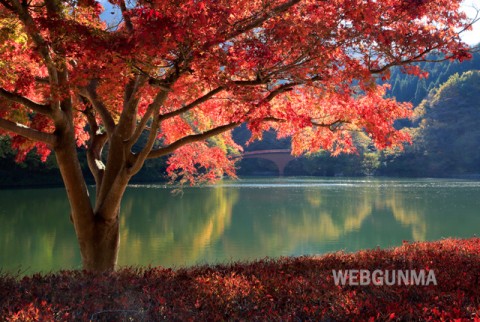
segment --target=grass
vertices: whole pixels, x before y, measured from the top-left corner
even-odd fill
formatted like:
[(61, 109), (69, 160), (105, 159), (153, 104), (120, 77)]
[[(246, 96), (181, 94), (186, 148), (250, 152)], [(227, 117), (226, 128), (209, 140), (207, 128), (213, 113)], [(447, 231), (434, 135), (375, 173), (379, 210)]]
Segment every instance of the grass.
[[(133, 321), (244, 320), (329, 321), (352, 320), (383, 321), (436, 321), (443, 320), (466, 321), (480, 321), (480, 238), (448, 239), (434, 242), (406, 243), (397, 248), (368, 250), (349, 254), (340, 252), (317, 257), (307, 257), (268, 259), (245, 263), (211, 266), (202, 266), (176, 270), (160, 268), (126, 268), (110, 274), (92, 274), (80, 271), (64, 271), (53, 274), (31, 276), (19, 278), (7, 275), (0, 276), (0, 320), (13, 321)], [(335, 285), (332, 270), (344, 270), (348, 269), (386, 270), (422, 270), (434, 272), (437, 284), (421, 285), (406, 284), (384, 285), (350, 285)]]

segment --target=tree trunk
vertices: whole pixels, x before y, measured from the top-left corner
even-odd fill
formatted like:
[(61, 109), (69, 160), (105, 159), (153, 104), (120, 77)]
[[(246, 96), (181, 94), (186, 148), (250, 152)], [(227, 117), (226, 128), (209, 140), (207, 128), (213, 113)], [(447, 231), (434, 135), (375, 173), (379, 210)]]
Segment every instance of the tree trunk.
[[(82, 260), (84, 269), (90, 271), (99, 272), (115, 270), (116, 266), (119, 247), (119, 225), (120, 205), (129, 179), (122, 167), (115, 179), (109, 186), (109, 191), (105, 195), (97, 194), (96, 204), (93, 219), (93, 225), (90, 236), (85, 244), (81, 246)], [(109, 182), (104, 179), (102, 182), (102, 186)]]
[[(78, 157), (75, 136), (75, 130), (72, 113), (73, 109), (71, 100), (67, 99), (61, 102), (61, 112), (59, 109), (55, 118), (55, 134), (56, 138), (54, 150), (66, 190), (71, 210), (70, 216), (75, 230), (81, 254), (83, 269), (95, 272), (113, 271), (116, 266), (119, 247), (119, 211), (122, 198), (128, 183), (132, 175), (126, 165), (126, 154), (125, 140), (132, 135), (132, 130), (123, 132), (121, 127), (113, 132), (109, 139), (109, 154), (107, 158), (107, 165), (102, 169), (98, 168), (93, 171), (97, 186), (97, 194), (95, 207), (93, 207)], [(93, 138), (89, 150), (101, 160), (101, 150), (107, 138), (96, 144)], [(90, 165), (97, 166), (95, 160), (90, 160)], [(135, 119), (132, 115), (132, 124)], [(99, 171), (96, 176), (94, 171)]]
[[(125, 177), (120, 175), (123, 181), (114, 185), (114, 190), (116, 193), (107, 200), (103, 199), (105, 206), (100, 210), (94, 210), (89, 195), (88, 190), (81, 169), (78, 159), (72, 132), (69, 137), (65, 134), (63, 143), (56, 147), (55, 152), (60, 171), (64, 182), (71, 209), (71, 218), (76, 234), (80, 249), (82, 261), (83, 269), (94, 272), (113, 271), (116, 265), (119, 246), (119, 215), (120, 201), (128, 181)], [(97, 202), (101, 199), (97, 198)]]
[(117, 214), (116, 219), (109, 222), (105, 221), (102, 216), (95, 216), (93, 231), (91, 237), (82, 244), (80, 244), (80, 249), (82, 256), (83, 269), (94, 272), (114, 271), (116, 267), (119, 247), (119, 226), (118, 211)]

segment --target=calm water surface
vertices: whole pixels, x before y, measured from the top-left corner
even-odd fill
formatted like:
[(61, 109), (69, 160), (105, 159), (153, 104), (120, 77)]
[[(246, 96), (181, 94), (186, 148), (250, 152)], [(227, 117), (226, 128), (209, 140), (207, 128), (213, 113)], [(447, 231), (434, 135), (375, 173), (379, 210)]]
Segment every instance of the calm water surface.
[[(325, 253), (339, 250), (354, 251), (360, 249), (401, 245), (403, 240), (417, 241), (434, 240), (444, 237), (470, 237), (480, 234), (480, 181), (444, 180), (364, 179), (262, 178), (223, 182), (212, 186), (185, 188), (181, 195), (172, 195), (172, 188), (161, 185), (131, 186), (127, 191), (122, 204), (121, 219), (121, 245), (119, 257), (119, 265), (156, 265), (175, 267), (206, 263), (214, 263), (270, 257)], [(63, 189), (19, 189), (13, 190), (0, 190), (0, 271), (29, 273), (74, 268), (80, 268), (80, 256), (72, 225), (69, 220), (68, 202)]]

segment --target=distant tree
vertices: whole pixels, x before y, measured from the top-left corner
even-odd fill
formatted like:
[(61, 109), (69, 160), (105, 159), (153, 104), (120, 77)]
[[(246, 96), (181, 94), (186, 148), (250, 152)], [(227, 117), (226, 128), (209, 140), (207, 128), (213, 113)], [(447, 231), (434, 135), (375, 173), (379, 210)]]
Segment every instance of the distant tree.
[[(66, 189), (71, 208), (71, 217), (79, 242), (84, 269), (95, 271), (111, 270), (115, 267), (119, 243), (119, 208), (128, 182), (142, 167), (145, 160), (170, 155), (168, 171), (173, 178), (185, 182), (212, 180), (225, 174), (234, 175), (234, 161), (227, 156), (239, 149), (231, 139), (230, 130), (246, 122), (255, 139), (266, 129), (273, 128), (282, 136), (292, 136), (292, 149), (295, 154), (322, 149), (332, 150), (334, 154), (353, 151), (350, 131), (366, 131), (379, 148), (399, 145), (409, 137), (392, 126), (396, 119), (411, 116), (410, 105), (383, 98), (386, 89), (375, 84), (375, 77), (388, 77), (389, 67), (401, 65), (407, 73), (420, 75), (421, 70), (408, 64), (424, 60), (427, 54), (434, 51), (442, 53), (448, 59), (465, 59), (470, 57), (467, 46), (460, 41), (458, 32), (471, 24), (459, 10), (461, 1), (413, 0), (353, 0), (331, 1), (305, 0), (203, 0), (135, 1), (127, 5), (124, 0), (110, 1), (122, 14), (123, 21), (117, 26), (108, 26), (99, 18), (103, 7), (95, 0), (0, 0), (0, 24), (2, 41), (0, 45), (0, 127), (11, 139), (20, 162), (33, 147), (45, 159), (50, 151), (54, 152)], [(90, 199), (77, 155), (77, 145), (87, 149), (88, 164), (96, 183), (95, 205)], [(142, 146), (135, 145), (145, 131), (148, 138)]]

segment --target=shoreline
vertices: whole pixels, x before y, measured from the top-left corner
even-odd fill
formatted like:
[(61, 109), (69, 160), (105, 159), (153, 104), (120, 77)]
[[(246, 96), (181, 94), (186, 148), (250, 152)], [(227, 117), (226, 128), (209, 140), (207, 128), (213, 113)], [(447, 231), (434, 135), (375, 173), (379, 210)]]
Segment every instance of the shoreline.
[[(443, 176), (444, 177), (398, 176), (337, 176), (286, 176), (264, 175), (250, 175), (238, 176), (238, 179), (260, 179), (283, 178), (296, 179), (294, 178), (323, 179), (382, 179), (421, 180), (421, 179), (428, 180), (455, 180), (476, 181), (480, 181), (480, 174), (475, 174), (473, 175)], [(0, 190), (36, 189), (64, 188), (63, 183), (59, 183), (17, 184), (0, 184)], [(164, 180), (154, 180), (150, 181), (140, 180), (134, 180), (130, 182), (128, 186), (143, 185), (165, 185), (175, 187), (175, 184), (171, 185), (168, 179)], [(95, 185), (94, 181), (89, 180), (86, 184), (90, 187), (94, 187)]]
[[(134, 321), (179, 320), (322, 320), (326, 321), (349, 320), (429, 320), (452, 319), (469, 320), (480, 317), (480, 238), (474, 237), (467, 239), (447, 239), (431, 242), (405, 243), (397, 248), (364, 250), (353, 253), (336, 252), (318, 256), (279, 258), (211, 266), (207, 265), (174, 270), (163, 268), (124, 268), (114, 273), (97, 275), (78, 271), (64, 271), (47, 275), (36, 274), (18, 279), (6, 274), (0, 274), (0, 314), (7, 320), (87, 320), (104, 321), (130, 318)], [(335, 285), (333, 270), (362, 270), (370, 271), (416, 271), (435, 272), (436, 285), (415, 285), (411, 283), (395, 285), (353, 284)]]

